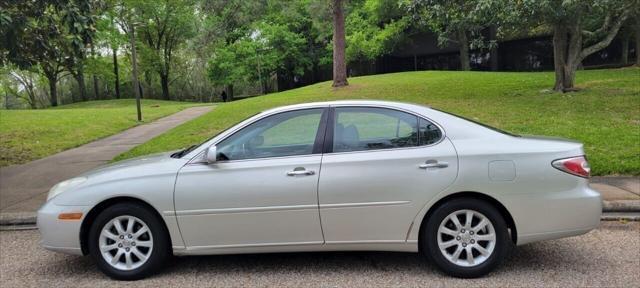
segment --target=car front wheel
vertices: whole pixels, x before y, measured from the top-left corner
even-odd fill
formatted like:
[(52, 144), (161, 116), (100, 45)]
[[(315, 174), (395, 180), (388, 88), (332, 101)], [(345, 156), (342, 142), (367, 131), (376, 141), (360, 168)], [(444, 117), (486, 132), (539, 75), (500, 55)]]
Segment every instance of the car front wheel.
[(134, 280), (143, 278), (159, 270), (169, 255), (169, 243), (166, 230), (160, 219), (147, 207), (134, 203), (121, 203), (107, 208), (97, 216), (91, 228), (89, 236), (89, 253), (95, 260), (99, 268), (109, 277), (120, 280)]
[(490, 272), (502, 262), (511, 246), (507, 225), (499, 212), (490, 204), (482, 200), (465, 198), (460, 198), (447, 202), (440, 206), (431, 214), (423, 231), (421, 239), (426, 256), (440, 269), (444, 272), (455, 277), (467, 278), (480, 277)]

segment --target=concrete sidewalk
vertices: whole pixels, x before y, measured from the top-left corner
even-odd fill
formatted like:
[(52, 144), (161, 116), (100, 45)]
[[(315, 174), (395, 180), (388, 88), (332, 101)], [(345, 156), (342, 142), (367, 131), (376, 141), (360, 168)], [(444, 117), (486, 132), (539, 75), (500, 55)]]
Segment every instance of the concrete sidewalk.
[(626, 176), (606, 176), (604, 177), (593, 177), (591, 180), (591, 187), (600, 192), (603, 197), (603, 210), (609, 212), (640, 212), (640, 177)]
[(37, 210), (45, 201), (48, 190), (57, 183), (107, 163), (116, 156), (169, 130), (187, 121), (211, 111), (212, 106), (199, 106), (185, 109), (176, 113), (147, 124), (140, 125), (117, 134), (41, 159), (19, 165), (14, 165), (0, 168), (0, 224), (11, 219), (32, 218)]

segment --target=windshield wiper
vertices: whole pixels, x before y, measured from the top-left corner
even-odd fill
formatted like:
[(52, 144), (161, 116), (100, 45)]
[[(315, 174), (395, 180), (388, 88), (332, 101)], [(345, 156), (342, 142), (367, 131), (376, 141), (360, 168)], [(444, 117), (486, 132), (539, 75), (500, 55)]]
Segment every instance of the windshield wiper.
[(190, 152), (198, 146), (196, 145), (192, 145), (182, 150), (172, 154), (171, 157), (174, 158), (180, 158)]

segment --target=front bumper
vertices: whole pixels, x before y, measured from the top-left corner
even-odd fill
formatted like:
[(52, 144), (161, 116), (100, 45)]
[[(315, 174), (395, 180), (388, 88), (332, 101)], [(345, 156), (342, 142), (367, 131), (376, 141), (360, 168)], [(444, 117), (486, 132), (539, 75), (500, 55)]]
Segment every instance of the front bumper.
[[(40, 208), (37, 214), (37, 224), (39, 232), (41, 236), (41, 246), (49, 250), (68, 254), (83, 255), (80, 242), (80, 232), (82, 222), (91, 208), (91, 206), (65, 206), (53, 204), (53, 201), (49, 201)], [(61, 220), (57, 218), (60, 213), (76, 213), (78, 212), (82, 213), (82, 218), (78, 220)]]

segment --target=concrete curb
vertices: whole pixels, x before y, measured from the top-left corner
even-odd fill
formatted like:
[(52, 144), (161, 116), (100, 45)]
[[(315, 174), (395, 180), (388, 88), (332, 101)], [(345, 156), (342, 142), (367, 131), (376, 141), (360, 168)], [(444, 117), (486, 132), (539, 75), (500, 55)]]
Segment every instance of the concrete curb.
[(14, 212), (12, 213), (0, 213), (0, 226), (28, 225), (36, 224), (36, 212)]
[(611, 201), (603, 201), (603, 212), (640, 212), (640, 200), (613, 200)]
[(640, 213), (636, 212), (628, 213), (630, 212), (610, 212), (608, 213), (603, 213), (601, 216), (601, 221), (640, 221)]
[[(640, 221), (640, 200), (615, 200), (613, 201), (603, 201), (603, 213), (602, 220), (621, 220), (619, 219), (634, 221)], [(36, 224), (36, 212), (16, 212), (14, 213), (0, 213), (0, 226), (32, 225)]]

